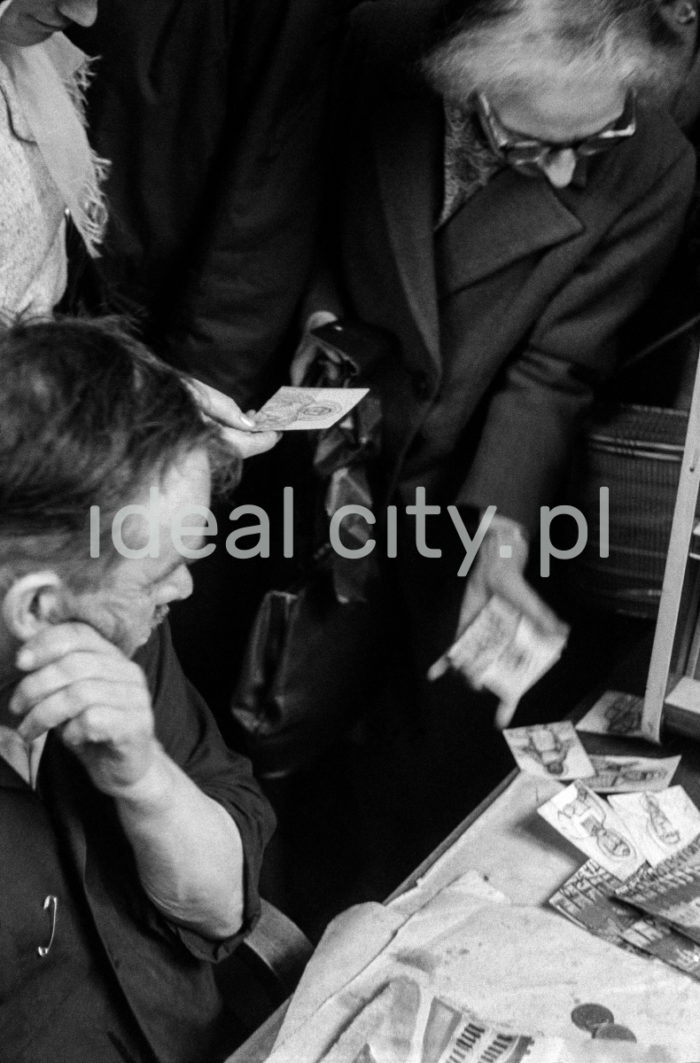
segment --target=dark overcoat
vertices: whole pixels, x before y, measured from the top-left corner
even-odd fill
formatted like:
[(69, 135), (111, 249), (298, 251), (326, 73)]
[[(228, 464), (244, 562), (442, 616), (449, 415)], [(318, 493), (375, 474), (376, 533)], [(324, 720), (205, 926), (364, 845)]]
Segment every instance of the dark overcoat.
[(149, 340), (165, 358), (233, 396), (245, 408), (258, 404), (276, 382), (284, 363), (281, 347), (295, 320), (297, 304), (306, 284), (315, 241), (320, 170), (319, 154), (329, 75), (346, 0), (147, 0), (100, 0), (99, 18), (89, 31), (73, 31), (73, 39), (96, 59), (89, 95), (90, 128), (97, 150), (112, 162), (107, 187), (111, 221), (101, 265), (108, 283), (110, 305), (136, 310)]
[(433, 501), (483, 508), (490, 505), (529, 528), (536, 527), (539, 506), (550, 501), (566, 461), (571, 438), (598, 385), (617, 365), (620, 327), (647, 300), (679, 241), (693, 188), (695, 157), (669, 116), (640, 104), (637, 135), (607, 153), (590, 158), (587, 171), (565, 189), (554, 189), (544, 176), (532, 178), (504, 167), (436, 232), (441, 202), (444, 144), (442, 103), (426, 86), (417, 61), (429, 42), (429, 4), (376, 0), (355, 9), (344, 61), (336, 127), (340, 257), (338, 269), (346, 309), (366, 321), (389, 329), (399, 341), (384, 377), (384, 462), (387, 481), (411, 496), (416, 485), (424, 485)]

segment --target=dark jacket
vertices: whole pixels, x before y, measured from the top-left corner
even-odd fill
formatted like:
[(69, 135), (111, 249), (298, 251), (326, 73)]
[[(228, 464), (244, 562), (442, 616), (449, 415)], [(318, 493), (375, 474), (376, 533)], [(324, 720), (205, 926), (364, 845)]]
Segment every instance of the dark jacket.
[[(152, 692), (157, 736), (167, 753), (201, 788), (229, 811), (240, 830), (245, 858), (245, 924), (240, 934), (218, 943), (168, 921), (150, 902), (140, 884), (133, 853), (122, 831), (113, 801), (95, 789), (77, 759), (50, 733), (42, 758), (36, 793), (0, 758), (0, 1056), (4, 1063), (42, 1063), (54, 1059), (69, 1063), (156, 1059), (160, 1063), (207, 1063), (214, 1058), (222, 1008), (210, 963), (229, 955), (259, 913), (257, 885), (263, 847), (272, 826), (272, 815), (253, 778), (247, 760), (227, 750), (207, 709), (182, 676), (166, 631), (162, 628), (134, 658), (144, 669)], [(39, 958), (36, 949), (49, 939), (49, 918), (41, 905), (47, 895), (58, 897), (56, 933), (47, 957)]]
[(91, 30), (72, 33), (75, 41), (98, 60), (89, 94), (91, 132), (98, 151), (113, 163), (107, 189), (112, 220), (101, 264), (110, 288), (108, 303), (141, 311), (146, 336), (166, 359), (232, 395), (245, 409), (268, 393), (280, 371), (280, 347), (290, 329), (306, 281), (315, 234), (319, 168), (318, 149), (329, 72), (342, 8), (350, 6), (346, 0), (147, 0), (101, 0), (98, 20)]
[(407, 5), (400, 0), (377, 0), (356, 10), (343, 71), (339, 125), (344, 135), (335, 162), (341, 183), (339, 273), (348, 310), (368, 322), (389, 329), (398, 339), (398, 352), (384, 377), (385, 471), (388, 481), (409, 493), (423, 483), (433, 501), (481, 508), (491, 505), (530, 528), (535, 528), (540, 505), (550, 500), (565, 463), (571, 438), (596, 386), (615, 368), (619, 328), (651, 293), (679, 238), (693, 187), (694, 161), (691, 149), (668, 116), (640, 107), (637, 134), (614, 150), (590, 159), (586, 180), (558, 191), (544, 178), (525, 177), (506, 167), (472, 197), (440, 231), (434, 232), (442, 194), (443, 116), (441, 101), (424, 85), (416, 64), (428, 41), (425, 3)]

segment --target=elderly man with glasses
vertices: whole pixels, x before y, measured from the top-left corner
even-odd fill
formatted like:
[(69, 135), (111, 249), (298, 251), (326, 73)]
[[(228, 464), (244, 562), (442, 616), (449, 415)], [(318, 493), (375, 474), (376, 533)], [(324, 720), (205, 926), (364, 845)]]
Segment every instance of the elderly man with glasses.
[[(496, 591), (550, 633), (562, 624), (525, 579), (524, 571), (543, 505), (553, 504), (575, 430), (596, 389), (616, 365), (619, 328), (649, 296), (674, 251), (684, 223), (695, 176), (692, 151), (666, 112), (685, 77), (687, 28), (698, 17), (694, 4), (654, 0), (463, 0), (459, 2), (372, 0), (353, 13), (339, 92), (334, 179), (339, 252), (333, 284), (325, 274), (307, 301), (312, 324), (347, 314), (387, 329), (397, 338), (397, 355), (383, 367), (385, 493), (403, 516), (421, 487), (430, 506), (454, 506), (474, 530), (490, 506), (498, 508), (466, 580), (455, 575), (464, 551), (449, 520), (445, 523), (458, 558), (454, 565), (439, 538), (440, 516), (426, 516), (427, 546), (443, 557), (415, 548), (411, 512), (402, 524), (412, 549), (402, 551), (400, 516), (397, 583), (417, 648), (407, 659), (424, 671)], [(512, 705), (498, 717), (503, 725)]]

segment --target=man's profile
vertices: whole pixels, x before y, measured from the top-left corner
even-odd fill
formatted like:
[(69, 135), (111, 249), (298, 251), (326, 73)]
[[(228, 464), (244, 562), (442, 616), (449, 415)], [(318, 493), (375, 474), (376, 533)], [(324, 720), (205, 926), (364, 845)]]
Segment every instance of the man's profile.
[[(270, 813), (245, 760), (225, 748), (207, 708), (180, 672), (163, 620), (170, 603), (191, 593), (191, 576), (170, 532), (182, 507), (208, 506), (212, 473), (237, 464), (177, 373), (160, 363), (112, 323), (65, 321), (15, 325), (0, 335), (0, 764), (0, 1041), (4, 1063), (163, 1061), (185, 1063), (219, 1059), (220, 1004), (210, 963), (229, 954), (258, 912), (257, 881), (262, 849), (270, 829)], [(148, 531), (137, 507), (158, 490), (159, 551), (142, 550)], [(123, 528), (131, 556), (119, 556), (109, 534), (117, 511), (134, 507)], [(99, 506), (102, 540), (99, 560), (89, 556), (89, 511)], [(194, 516), (183, 541), (193, 548), (203, 539)]]

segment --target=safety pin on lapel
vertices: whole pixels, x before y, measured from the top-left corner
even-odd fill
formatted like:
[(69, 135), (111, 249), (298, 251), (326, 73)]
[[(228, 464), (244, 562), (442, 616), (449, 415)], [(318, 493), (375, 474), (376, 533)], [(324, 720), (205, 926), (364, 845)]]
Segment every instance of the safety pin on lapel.
[(54, 895), (48, 895), (45, 899), (43, 905), (44, 911), (50, 911), (51, 926), (50, 929), (50, 936), (47, 946), (38, 946), (37, 950), (39, 957), (46, 958), (53, 944), (56, 930), (58, 902), (58, 898)]

